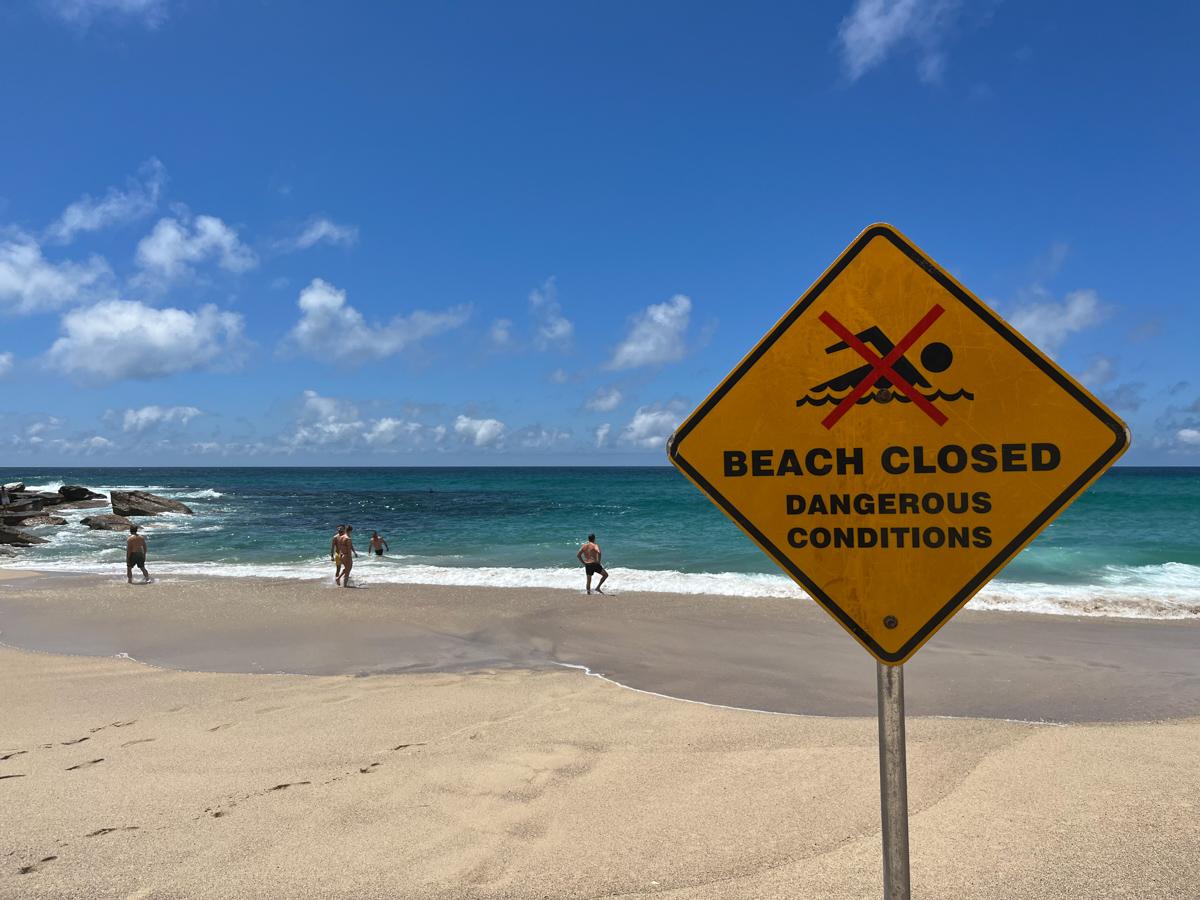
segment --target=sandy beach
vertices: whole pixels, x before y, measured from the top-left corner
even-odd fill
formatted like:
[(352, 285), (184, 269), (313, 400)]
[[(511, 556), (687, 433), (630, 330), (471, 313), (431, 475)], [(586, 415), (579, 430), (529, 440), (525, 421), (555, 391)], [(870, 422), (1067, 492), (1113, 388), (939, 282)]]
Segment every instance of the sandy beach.
[[(491, 591), (390, 586), (344, 592), (313, 583), (217, 580), (130, 587), (108, 578), (55, 576), (0, 581), (0, 689), (5, 711), (0, 731), (0, 897), (140, 897), (696, 898), (873, 897), (880, 892), (877, 747), (871, 660), (810, 604), (663, 595), (618, 595), (601, 601), (564, 591)], [(915, 897), (1194, 897), (1200, 894), (1200, 659), (1197, 623), (1068, 619), (966, 611), (909, 666), (909, 773)], [(780, 712), (721, 708), (711, 702)]]

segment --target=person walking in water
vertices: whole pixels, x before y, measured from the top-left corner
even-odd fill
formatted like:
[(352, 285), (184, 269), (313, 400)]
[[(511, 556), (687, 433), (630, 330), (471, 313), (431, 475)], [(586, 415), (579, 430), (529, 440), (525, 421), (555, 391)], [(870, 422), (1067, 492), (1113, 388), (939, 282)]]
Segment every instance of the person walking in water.
[(341, 567), (341, 555), (339, 543), (340, 539), (345, 533), (346, 525), (339, 525), (336, 532), (333, 536), (331, 542), (331, 558), (335, 566), (335, 583), (340, 583)]
[(602, 576), (596, 586), (596, 592), (603, 595), (602, 586), (608, 577), (608, 573), (601, 563), (602, 553), (601, 549), (595, 541), (595, 534), (589, 534), (586, 541), (577, 552), (577, 558), (585, 568), (586, 576), (586, 589), (588, 594), (592, 594), (592, 579), (595, 574)]
[(130, 525), (130, 535), (127, 539), (126, 545), (127, 583), (132, 584), (132, 574), (134, 567), (139, 568), (143, 576), (143, 583), (149, 583), (150, 577), (145, 566), (147, 543), (144, 537), (139, 534), (139, 525)]
[[(337, 538), (341, 570), (340, 577), (342, 587), (350, 587), (349, 582), (350, 573), (353, 566), (353, 561), (357, 554), (352, 542), (353, 525), (346, 525), (343, 533)], [(339, 578), (335, 576), (335, 584)]]
[(377, 531), (373, 531), (372, 536), (369, 542), (369, 548), (377, 557), (382, 556), (385, 550), (391, 551), (387, 542)]

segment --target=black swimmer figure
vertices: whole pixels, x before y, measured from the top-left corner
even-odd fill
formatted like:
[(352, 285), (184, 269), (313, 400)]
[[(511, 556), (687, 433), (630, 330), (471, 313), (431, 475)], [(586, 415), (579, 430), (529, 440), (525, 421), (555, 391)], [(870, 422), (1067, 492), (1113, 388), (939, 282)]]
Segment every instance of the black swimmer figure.
[[(858, 386), (872, 371), (874, 367), (868, 363), (811, 388), (811, 393), (848, 391)], [(950, 348), (938, 341), (926, 346), (921, 353), (921, 364), (927, 371), (940, 372), (949, 367), (953, 358)], [(878, 326), (873, 326), (855, 335), (859, 340), (875, 349), (880, 358), (886, 358), (896, 346)], [(892, 364), (892, 368), (899, 377), (905, 379), (911, 386), (929, 389), (933, 386), (912, 363), (903, 355)], [(838, 342), (826, 348), (825, 353), (830, 354), (849, 349), (847, 342)], [(892, 388), (892, 383), (886, 374), (882, 374), (873, 385), (877, 388)]]

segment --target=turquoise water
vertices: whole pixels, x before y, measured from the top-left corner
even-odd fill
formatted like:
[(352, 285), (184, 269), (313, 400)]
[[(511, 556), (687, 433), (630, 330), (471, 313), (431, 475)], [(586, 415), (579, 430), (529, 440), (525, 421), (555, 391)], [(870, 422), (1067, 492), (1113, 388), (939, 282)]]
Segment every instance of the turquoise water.
[[(329, 579), (328, 540), (337, 523), (354, 523), (361, 553), (372, 530), (380, 530), (393, 550), (384, 560), (363, 559), (359, 569), (363, 581), (579, 587), (573, 553), (590, 530), (599, 536), (615, 589), (782, 596), (800, 593), (746, 537), (672, 468), (402, 468), (340, 469), (242, 468), (0, 469), (0, 479), (52, 489), (63, 483), (80, 483), (98, 489), (139, 488), (182, 499), (197, 515), (147, 519), (153, 572), (160, 576), (210, 573)], [(1007, 568), (972, 605), (1051, 612), (1168, 617), (1200, 615), (1200, 468), (1118, 468), (1109, 472)], [(73, 511), (68, 528), (35, 530), (52, 542), (3, 561), (8, 566), (85, 571), (114, 571), (123, 557), (123, 537), (77, 525), (87, 511)]]

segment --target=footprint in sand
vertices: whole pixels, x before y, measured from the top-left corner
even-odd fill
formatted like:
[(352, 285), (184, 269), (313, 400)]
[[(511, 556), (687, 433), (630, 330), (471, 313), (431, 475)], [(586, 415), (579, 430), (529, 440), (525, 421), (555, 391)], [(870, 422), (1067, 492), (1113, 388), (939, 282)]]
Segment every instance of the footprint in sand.
[(81, 743), (85, 741), (90, 740), (90, 736), (85, 736), (69, 741), (61, 742), (61, 745), (66, 746), (77, 744)]
[(69, 767), (64, 771), (72, 771), (103, 762), (105, 758), (98, 758)]
[(29, 751), (23, 750), (16, 750), (0, 755), (0, 762), (6, 761), (19, 755), (25, 754)]
[(142, 739), (137, 739), (128, 741), (123, 743), (120, 747), (126, 747), (137, 744), (156, 741), (156, 738), (144, 738)]
[(283, 790), (293, 786), (310, 785), (311, 781), (298, 781), (300, 782), (288, 783), (282, 783), (268, 789), (268, 792)]
[(54, 855), (50, 855), (41, 859), (38, 864), (32, 864), (21, 867), (17, 870), (18, 874), (29, 874), (38, 871), (37, 866), (57, 859), (58, 857)]
[(126, 831), (139, 830), (140, 826), (118, 826), (114, 827), (103, 827), (84, 836), (90, 838), (104, 835), (120, 831)]
[(214, 732), (228, 728), (233, 727), (237, 723), (223, 723), (218, 725), (208, 729), (206, 729), (210, 732)]
[(375, 762), (365, 767), (360, 768), (359, 771), (362, 774), (367, 774), (371, 773), (373, 769), (381, 765), (379, 762)]
[(24, 774), (10, 774), (6, 775), (0, 775), (0, 780), (25, 777), (27, 776)]

